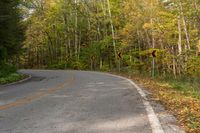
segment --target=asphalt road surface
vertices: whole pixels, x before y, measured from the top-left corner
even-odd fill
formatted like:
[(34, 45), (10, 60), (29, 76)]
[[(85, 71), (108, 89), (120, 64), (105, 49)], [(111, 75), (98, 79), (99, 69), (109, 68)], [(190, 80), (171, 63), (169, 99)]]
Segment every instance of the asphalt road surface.
[(152, 133), (151, 119), (150, 121), (145, 107), (143, 103), (143, 99), (138, 92), (138, 91), (128, 80), (101, 73), (77, 71), (54, 71), (24, 70), (20, 72), (32, 75), (32, 78), (24, 82), (7, 86), (0, 86), (0, 133)]

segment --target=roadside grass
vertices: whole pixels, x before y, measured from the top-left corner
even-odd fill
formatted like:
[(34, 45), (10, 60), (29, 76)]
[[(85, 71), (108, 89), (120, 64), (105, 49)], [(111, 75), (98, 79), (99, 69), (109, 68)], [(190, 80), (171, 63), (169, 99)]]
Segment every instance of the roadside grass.
[(200, 80), (191, 80), (185, 79), (179, 78), (181, 79), (165, 78), (157, 78), (153, 79), (149, 77), (136, 74), (128, 73), (117, 73), (120, 75), (127, 77), (131, 79), (135, 82), (141, 85), (151, 93), (150, 97), (153, 101), (154, 100), (163, 104), (167, 110), (171, 112), (177, 119), (181, 127), (188, 133), (200, 133), (200, 88), (197, 87), (200, 87)]
[(193, 85), (188, 82), (184, 82), (173, 80), (162, 80), (147, 78), (142, 77), (138, 76), (132, 76), (131, 78), (141, 84), (151, 92), (154, 99), (161, 102), (172, 114), (176, 116), (181, 126), (185, 129), (187, 133), (200, 133), (200, 91), (193, 87)]
[(0, 78), (0, 85), (11, 83), (21, 80), (24, 78), (24, 75), (17, 73), (14, 73), (10, 74), (6, 76)]
[(17, 71), (16, 67), (10, 64), (1, 63), (0, 66), (0, 85), (6, 84), (18, 81), (26, 77), (27, 76), (17, 73)]
[(180, 78), (176, 79), (170, 78), (161, 78), (159, 79), (155, 79), (155, 81), (156, 81), (158, 85), (165, 87), (168, 87), (180, 92), (181, 93), (186, 96), (187, 96), (198, 99), (200, 100), (200, 79), (193, 79), (193, 80), (185, 78)]

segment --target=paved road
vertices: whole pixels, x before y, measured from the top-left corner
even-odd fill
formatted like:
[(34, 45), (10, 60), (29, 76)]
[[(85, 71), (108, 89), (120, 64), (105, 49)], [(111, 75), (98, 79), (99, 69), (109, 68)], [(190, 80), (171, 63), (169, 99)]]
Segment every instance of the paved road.
[(14, 85), (4, 87), (0, 87), (0, 133), (152, 133), (152, 131), (148, 117), (140, 95), (130, 82), (122, 79), (104, 74), (92, 72), (64, 71), (45, 71), (23, 70), (22, 73), (31, 74), (32, 78), (28, 81)]

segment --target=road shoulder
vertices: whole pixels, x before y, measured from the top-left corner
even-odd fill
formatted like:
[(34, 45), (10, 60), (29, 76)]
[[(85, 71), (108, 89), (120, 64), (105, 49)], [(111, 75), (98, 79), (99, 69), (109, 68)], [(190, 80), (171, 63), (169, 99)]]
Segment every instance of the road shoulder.
[[(153, 109), (155, 114), (158, 119), (164, 133), (185, 133), (185, 128), (184, 126), (180, 126), (181, 124), (177, 119), (177, 118), (168, 108), (163, 105), (162, 101), (157, 99), (154, 94), (156, 92), (153, 92), (146, 87), (143, 82), (137, 82), (139, 81), (135, 79), (126, 75), (117, 73), (111, 73), (111, 75), (117, 75), (125, 77), (132, 81), (136, 82), (138, 87), (141, 89), (144, 94), (146, 99), (150, 104), (150, 105)], [(152, 117), (151, 115), (150, 117)]]

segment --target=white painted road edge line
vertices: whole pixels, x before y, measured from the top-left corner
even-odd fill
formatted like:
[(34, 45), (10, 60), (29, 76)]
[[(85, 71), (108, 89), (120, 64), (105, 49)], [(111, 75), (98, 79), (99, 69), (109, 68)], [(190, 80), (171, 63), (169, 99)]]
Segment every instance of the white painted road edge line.
[(109, 74), (107, 75), (110, 75), (114, 77), (120, 78), (128, 81), (135, 87), (143, 99), (143, 103), (145, 107), (148, 117), (152, 130), (152, 133), (164, 133), (164, 131), (158, 118), (154, 111), (152, 106), (150, 104), (146, 97), (146, 95), (140, 87), (131, 80), (127, 78), (115, 75)]

